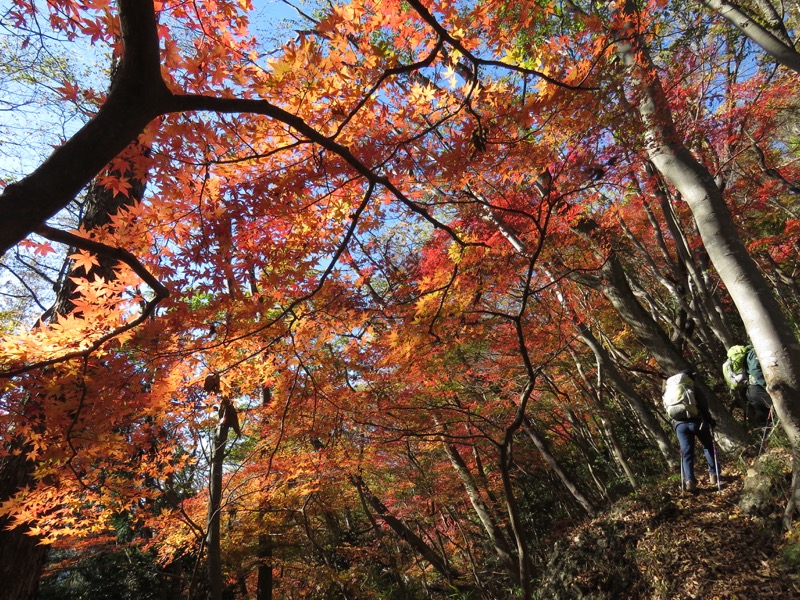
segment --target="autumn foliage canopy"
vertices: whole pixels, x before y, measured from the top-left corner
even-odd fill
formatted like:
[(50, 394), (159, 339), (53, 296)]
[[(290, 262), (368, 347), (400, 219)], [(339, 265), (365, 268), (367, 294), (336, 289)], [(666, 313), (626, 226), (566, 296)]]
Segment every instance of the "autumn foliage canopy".
[[(3, 181), (0, 220), (6, 283), (36, 280), (35, 264), (65, 264), (59, 286), (69, 285), (69, 307), (42, 315), (32, 300), (0, 313), (0, 421), (3, 461), (22, 458), (31, 470), (24, 484), (0, 497), (0, 516), (56, 549), (110, 545), (122, 527), (164, 566), (203, 554), (207, 536), (209, 467), (215, 430), (224, 420), (230, 427), (223, 479), (221, 543), (225, 577), (254, 589), (257, 565), (272, 565), (278, 597), (390, 597), (388, 590), (478, 589), (491, 598), (512, 587), (528, 595), (546, 542), (562, 524), (592, 514), (615, 494), (670, 471), (676, 458), (660, 405), (661, 382), (685, 362), (702, 374), (715, 400), (712, 409), (730, 448), (746, 443), (742, 412), (732, 411), (719, 370), (727, 347), (747, 336), (697, 212), (656, 160), (652, 145), (664, 142), (690, 154), (722, 196), (737, 233), (792, 328), (799, 317), (798, 77), (701, 2), (643, 0), (634, 2), (362, 0), (324, 3), (300, 10), (278, 44), (259, 22), (271, 5), (249, 0), (13, 0), (2, 21), (28, 47), (48, 42), (29, 33), (38, 27), (107, 55), (108, 78), (92, 90), (68, 79), (59, 82), (57, 103), (89, 106), (83, 129), (60, 140), (50, 159), (25, 178)], [(100, 196), (103, 220), (81, 218)]]

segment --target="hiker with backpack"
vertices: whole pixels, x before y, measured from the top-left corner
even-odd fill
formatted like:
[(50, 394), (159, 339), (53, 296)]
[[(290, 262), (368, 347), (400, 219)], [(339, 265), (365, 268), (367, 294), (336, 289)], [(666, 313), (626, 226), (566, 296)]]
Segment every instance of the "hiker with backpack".
[(711, 485), (718, 486), (721, 471), (717, 460), (712, 431), (716, 423), (708, 411), (706, 399), (694, 381), (694, 374), (689, 371), (683, 371), (667, 379), (663, 397), (663, 403), (679, 441), (681, 453), (681, 475), (682, 489), (693, 493), (697, 491), (697, 483), (694, 470), (694, 451), (695, 439), (699, 440), (702, 445), (709, 472), (708, 480)]
[(746, 390), (746, 395), (750, 409), (751, 417), (753, 422), (756, 427), (767, 427), (771, 419), (772, 400), (766, 389), (766, 383), (760, 363), (756, 354), (752, 346), (749, 346), (747, 357), (748, 384)]
[(771, 414), (772, 401), (766, 389), (766, 384), (760, 363), (752, 345), (743, 345), (737, 344), (728, 349), (727, 358), (722, 367), (723, 377), (730, 390), (741, 399), (746, 407), (749, 421), (757, 427), (764, 427), (769, 425)]

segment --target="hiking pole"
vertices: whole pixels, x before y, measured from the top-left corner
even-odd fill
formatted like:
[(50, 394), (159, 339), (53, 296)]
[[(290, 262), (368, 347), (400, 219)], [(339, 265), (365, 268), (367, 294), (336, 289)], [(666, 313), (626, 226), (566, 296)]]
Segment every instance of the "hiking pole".
[(767, 430), (775, 427), (772, 424), (772, 414), (773, 408), (771, 405), (768, 412), (767, 421), (767, 425), (763, 428), (762, 437), (760, 444), (759, 449), (757, 456), (761, 455), (767, 436)]

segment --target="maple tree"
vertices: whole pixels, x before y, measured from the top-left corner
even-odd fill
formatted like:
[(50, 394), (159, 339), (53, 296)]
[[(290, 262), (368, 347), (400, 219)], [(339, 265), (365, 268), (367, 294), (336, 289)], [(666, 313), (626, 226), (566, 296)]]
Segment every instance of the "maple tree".
[[(226, 587), (294, 597), (346, 596), (364, 588), (379, 596), (459, 591), (530, 598), (542, 543), (561, 522), (594, 514), (613, 493), (676, 463), (658, 401), (662, 379), (685, 368), (700, 371), (724, 447), (740, 450), (749, 439), (720, 395), (719, 366), (733, 341), (748, 334), (762, 360), (777, 412), (793, 446), (798, 446), (797, 333), (796, 80), (731, 31), (714, 27), (703, 7), (676, 2), (441, 2), (362, 0), (320, 6), (294, 38), (266, 51), (249, 28), (253, 4), (247, 0), (75, 2), (15, 0), (7, 16), (19, 31), (43, 16), (54, 30), (107, 48), (119, 64), (108, 94), (62, 83), (63, 101), (93, 97), (98, 110), (30, 175), (5, 186), (0, 199), (0, 247), (47, 257), (70, 245), (71, 273), (53, 322), (2, 333), (4, 451), (32, 463), (31, 481), (3, 502), (1, 512), (54, 548), (106, 534), (121, 513), (147, 533), (137, 541), (167, 564), (207, 555), (208, 581), (184, 583), (220, 599)], [(69, 232), (45, 223), (90, 185), (118, 199), (103, 217)], [(236, 414), (236, 441), (226, 436)]]

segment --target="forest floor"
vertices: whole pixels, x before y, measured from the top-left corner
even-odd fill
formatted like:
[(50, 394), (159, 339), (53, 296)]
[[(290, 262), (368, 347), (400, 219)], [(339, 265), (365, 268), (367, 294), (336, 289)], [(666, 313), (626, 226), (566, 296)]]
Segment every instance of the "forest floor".
[(701, 488), (696, 495), (676, 492), (673, 502), (651, 517), (651, 522), (637, 546), (643, 556), (639, 564), (649, 572), (651, 584), (667, 593), (664, 597), (712, 598), (800, 598), (800, 581), (782, 551), (784, 538), (780, 528), (780, 513), (764, 517), (747, 515), (740, 511), (738, 505), (744, 477), (737, 475), (723, 479), (721, 492), (709, 485)]
[[(556, 543), (539, 598), (598, 599), (615, 598), (751, 600), (763, 598), (800, 599), (800, 542), (796, 532), (789, 536), (781, 528), (782, 506), (780, 493), (752, 514), (746, 514), (739, 508), (744, 486), (744, 474), (732, 471), (723, 478), (721, 491), (702, 480), (696, 495), (680, 491), (678, 476), (617, 502), (609, 511), (572, 531), (569, 540)], [(779, 473), (779, 480), (786, 479), (786, 473)], [(740, 471), (747, 471), (744, 463)]]

